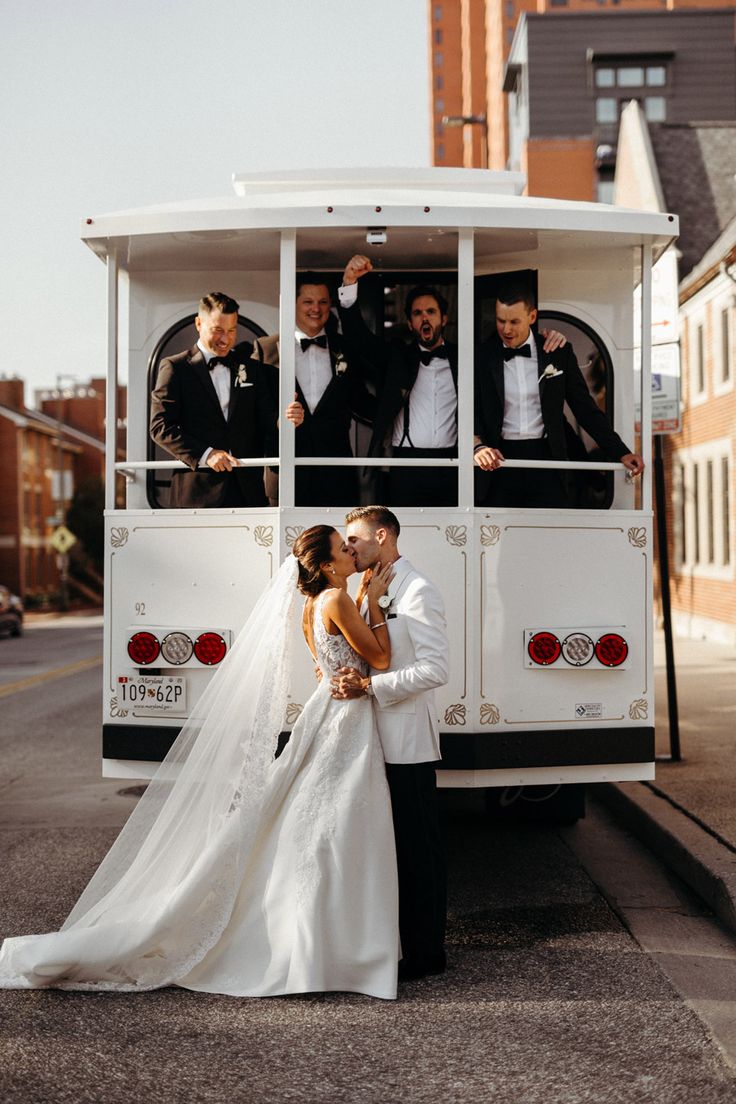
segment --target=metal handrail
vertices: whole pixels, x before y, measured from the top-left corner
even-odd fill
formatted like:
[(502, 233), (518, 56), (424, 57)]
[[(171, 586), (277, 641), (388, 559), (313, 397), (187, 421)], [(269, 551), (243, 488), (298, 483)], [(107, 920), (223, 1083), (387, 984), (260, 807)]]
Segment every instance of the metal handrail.
[[(329, 456), (325, 457), (296, 457), (295, 466), (314, 466), (357, 467), (453, 467), (458, 468), (459, 458), (341, 457)], [(502, 466), (509, 468), (554, 469), (593, 471), (611, 471), (626, 470), (624, 465), (619, 462), (554, 460), (533, 460), (505, 459)], [(182, 461), (172, 460), (161, 461), (119, 461), (114, 464), (115, 471), (158, 470), (193, 470)], [(247, 457), (238, 459), (239, 467), (277, 467), (281, 464), (278, 457)], [(199, 466), (199, 470), (212, 470), (205, 464)]]

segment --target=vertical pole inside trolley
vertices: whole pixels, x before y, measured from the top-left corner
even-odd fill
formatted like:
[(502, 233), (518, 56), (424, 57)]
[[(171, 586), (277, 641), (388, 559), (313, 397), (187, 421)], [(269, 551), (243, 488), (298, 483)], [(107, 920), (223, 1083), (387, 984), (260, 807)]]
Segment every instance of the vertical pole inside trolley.
[(116, 499), (117, 419), (118, 373), (118, 269), (116, 249), (112, 246), (107, 255), (107, 354), (108, 364), (106, 398), (105, 510), (115, 509)]
[(296, 230), (290, 229), (281, 231), (280, 258), (279, 378), (279, 502), (282, 507), (294, 507), (295, 487), (295, 434), (286, 431), (287, 425), (284, 414), (287, 405), (295, 398), (295, 346), (294, 335), (295, 313), (296, 251)]
[(651, 305), (652, 283), (652, 245), (644, 243), (641, 248), (641, 341), (640, 401), (641, 451), (645, 464), (644, 478), (642, 479), (641, 508), (645, 511), (651, 511), (652, 507), (652, 398), (651, 375)]
[(474, 472), (472, 455), (474, 422), (473, 411), (474, 390), (473, 386), (474, 304), (474, 230), (470, 228), (460, 228), (458, 238), (457, 278), (458, 284), (458, 304), (457, 308), (458, 342), (458, 506), (472, 509), (474, 502)]

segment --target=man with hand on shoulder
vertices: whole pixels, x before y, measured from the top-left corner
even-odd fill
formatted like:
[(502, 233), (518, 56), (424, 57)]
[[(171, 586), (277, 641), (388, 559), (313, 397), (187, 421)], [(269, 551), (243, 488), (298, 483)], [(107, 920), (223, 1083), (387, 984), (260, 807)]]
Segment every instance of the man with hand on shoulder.
[(576, 419), (611, 460), (621, 462), (634, 477), (644, 470), (644, 460), (623, 442), (593, 399), (569, 344), (551, 350), (531, 329), (538, 315), (527, 287), (511, 284), (500, 291), (496, 303), (496, 334), (481, 346), (475, 357), (475, 419), (474, 464), (485, 474), (476, 481), (476, 506), (567, 507), (570, 503), (567, 481), (559, 469), (502, 469), (504, 459), (535, 460), (568, 460), (567, 432), (572, 432), (563, 410), (566, 402)]
[[(457, 458), (457, 396), (458, 356), (457, 347), (445, 338), (448, 316), (448, 304), (441, 292), (433, 286), (417, 286), (407, 293), (405, 310), (409, 342), (386, 343), (365, 325), (358, 302), (358, 281), (374, 269), (370, 258), (355, 254), (347, 264), (339, 291), (340, 315), (344, 332), (379, 376), (383, 374), (369, 455), (412, 459)], [(387, 497), (391, 506), (455, 506), (458, 500), (456, 468), (448, 467), (428, 468), (390, 468)], [(546, 349), (553, 349), (565, 344), (565, 338), (554, 330), (544, 334)]]

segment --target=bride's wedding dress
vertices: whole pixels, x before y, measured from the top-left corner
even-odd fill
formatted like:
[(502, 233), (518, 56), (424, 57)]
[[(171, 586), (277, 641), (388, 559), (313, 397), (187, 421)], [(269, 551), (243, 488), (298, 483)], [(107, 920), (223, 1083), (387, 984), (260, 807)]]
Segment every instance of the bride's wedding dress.
[(215, 677), (144, 797), (60, 932), (5, 940), (0, 955), (0, 987), (111, 990), (143, 990), (168, 985), (239, 996), (274, 996), (293, 993), (339, 990), (395, 998), (399, 952), (396, 865), (390, 803), (382, 755), (369, 699), (337, 701), (330, 697), (330, 675), (341, 666), (366, 667), (342, 636), (329, 635), (322, 620), (323, 591), (313, 603), (313, 640), (324, 679), (304, 707), (282, 756), (273, 760), (273, 746), (282, 722), (288, 687), (288, 641), (296, 571), (287, 561), (243, 630), (229, 657), (229, 668)]

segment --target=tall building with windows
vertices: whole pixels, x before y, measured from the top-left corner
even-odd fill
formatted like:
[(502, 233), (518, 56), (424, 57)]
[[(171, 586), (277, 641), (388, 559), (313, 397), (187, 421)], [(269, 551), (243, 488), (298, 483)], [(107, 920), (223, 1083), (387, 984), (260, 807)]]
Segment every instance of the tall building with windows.
[[(563, 198), (611, 198), (620, 105), (635, 97), (642, 103), (651, 121), (684, 121), (694, 118), (734, 118), (734, 0), (565, 0), (437, 0), (429, 5), (432, 76), (431, 92), (434, 164), (480, 167), (486, 162), (492, 169), (519, 168), (530, 173), (529, 192)], [(447, 116), (472, 120), (457, 128), (442, 123)], [(714, 105), (707, 92), (721, 84), (721, 105)]]
[(539, 15), (523, 15), (518, 24), (506, 69), (505, 87), (509, 104), (509, 168), (526, 172), (529, 193), (570, 199), (612, 201), (620, 113), (624, 104), (636, 99), (649, 122), (681, 124), (693, 119), (732, 120), (736, 115), (736, 72), (734, 46), (734, 8), (730, 10), (643, 11), (612, 13), (564, 13), (551, 20)]

